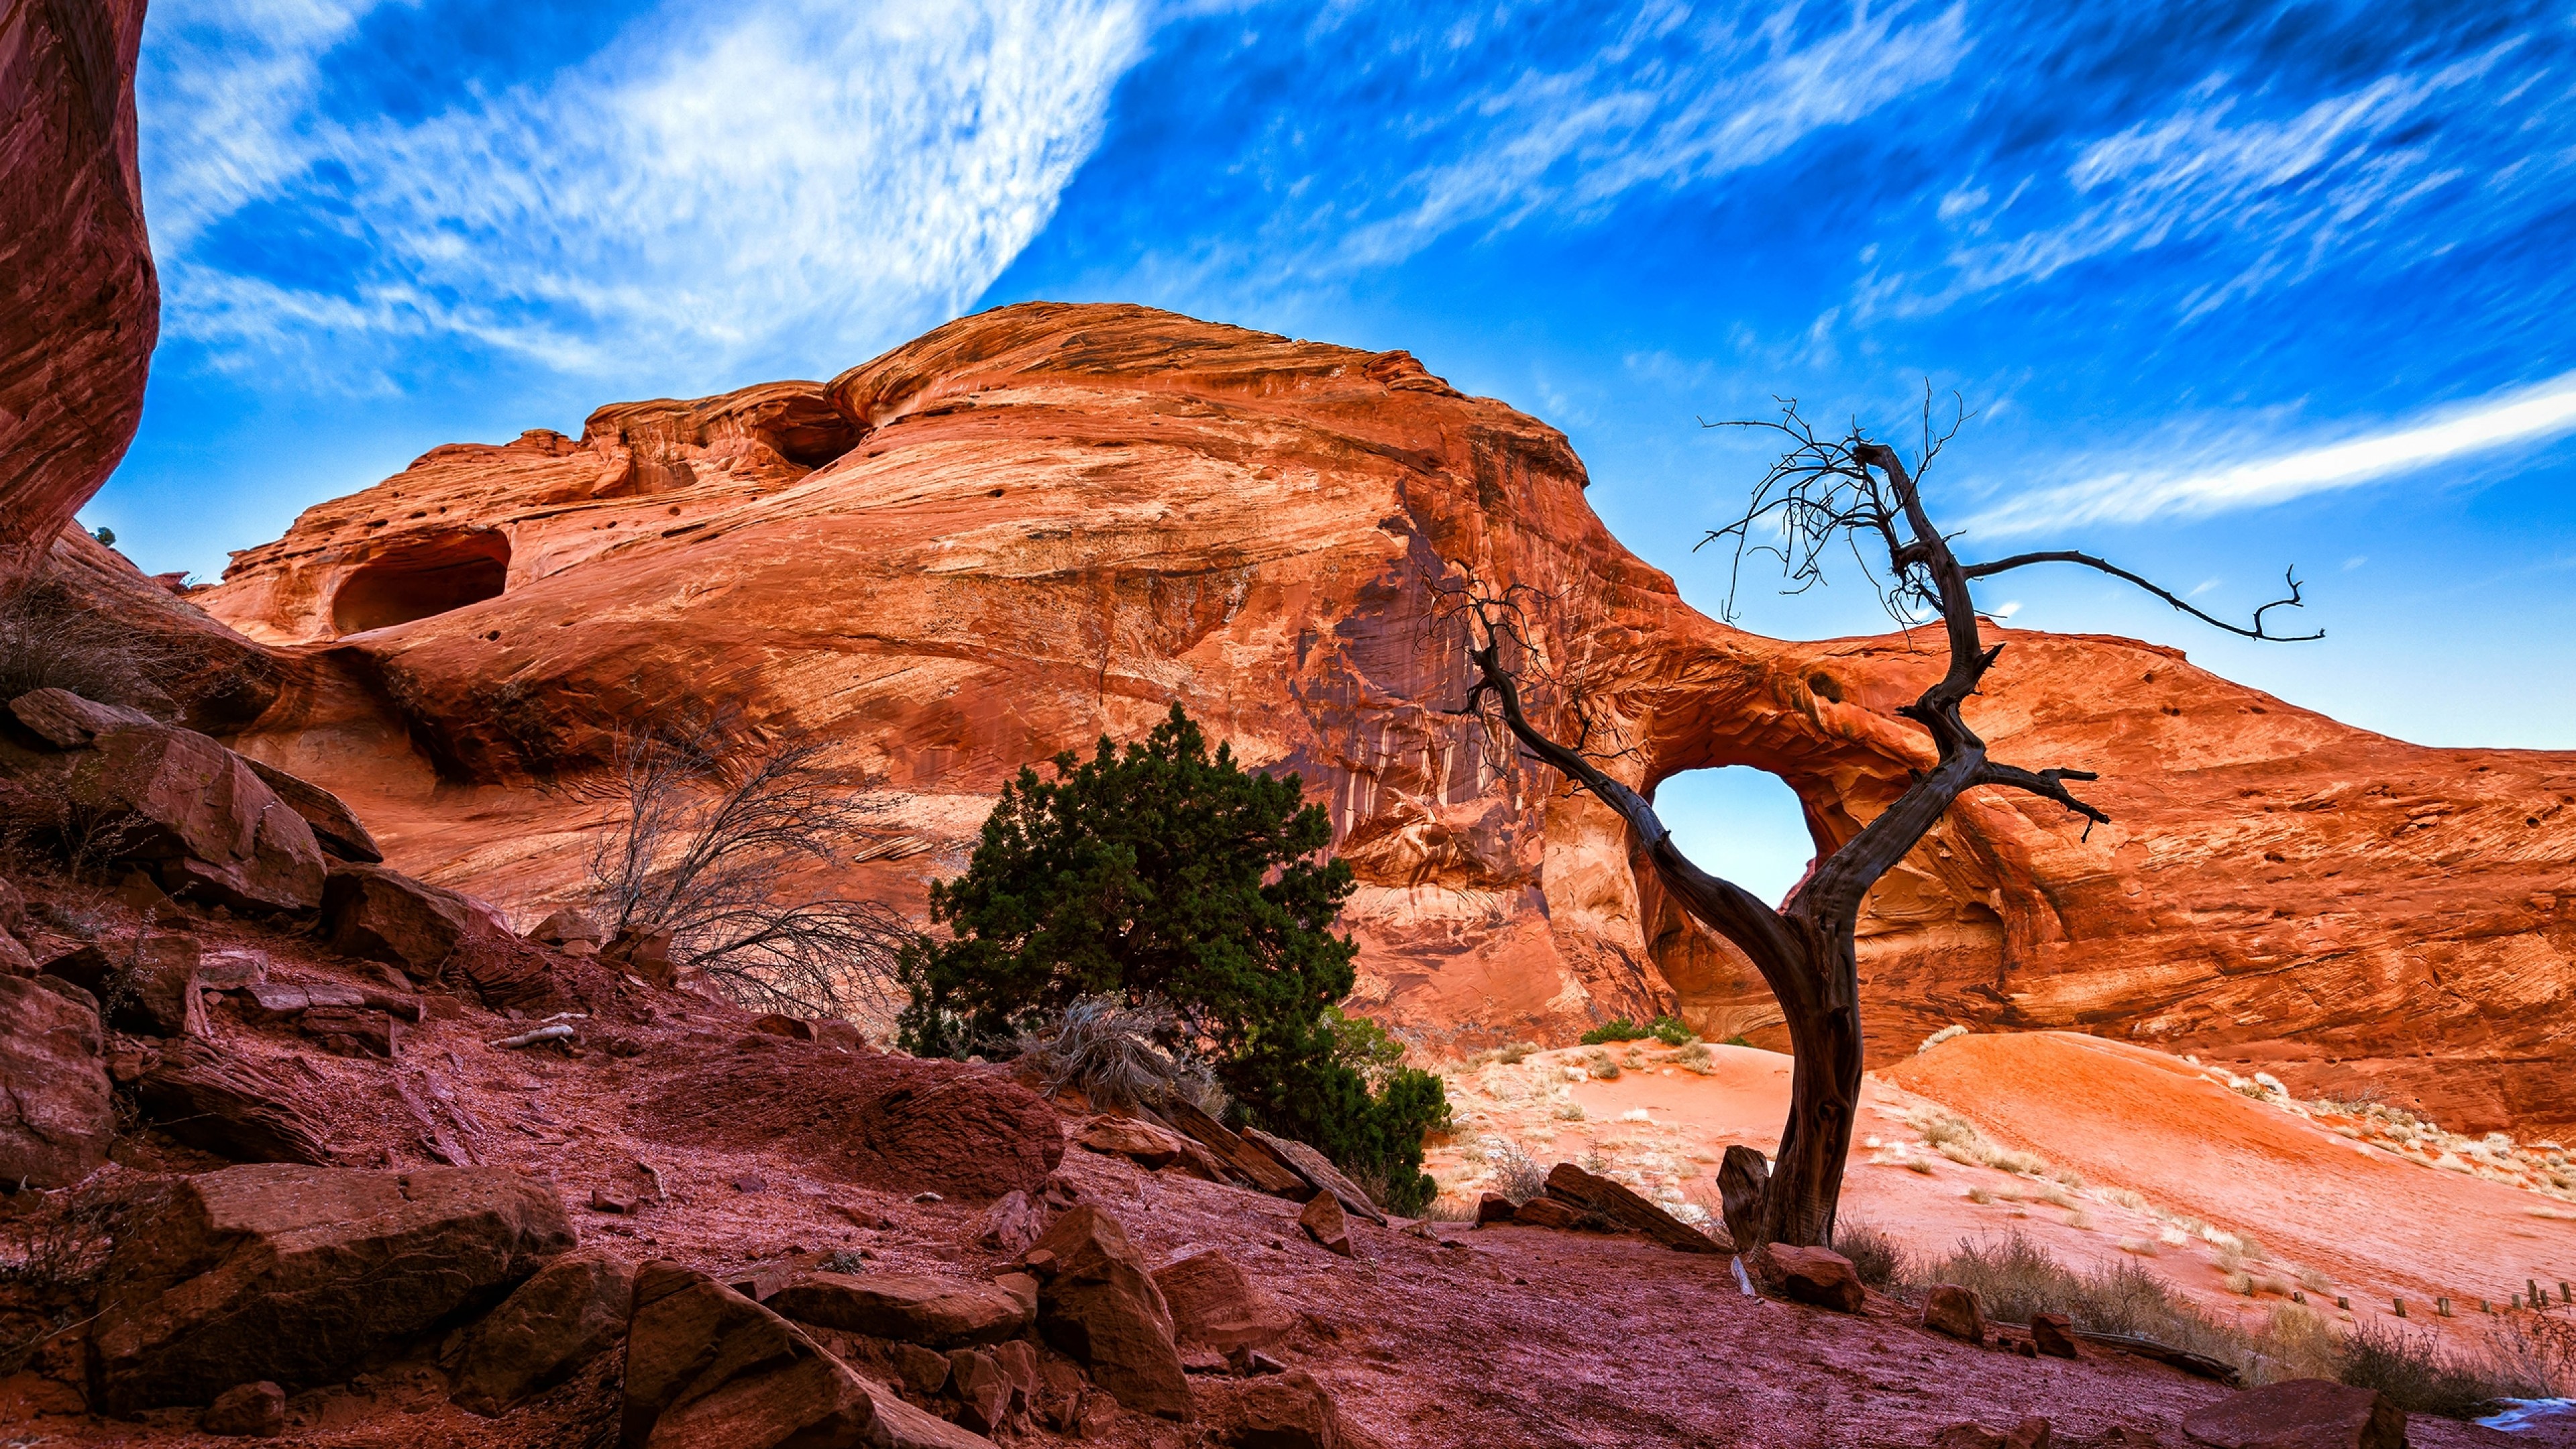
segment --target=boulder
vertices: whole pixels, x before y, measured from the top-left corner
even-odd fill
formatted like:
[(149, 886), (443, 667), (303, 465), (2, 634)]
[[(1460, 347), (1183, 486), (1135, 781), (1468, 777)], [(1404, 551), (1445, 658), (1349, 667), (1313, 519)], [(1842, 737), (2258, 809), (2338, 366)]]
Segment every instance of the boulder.
[(370, 1355), (502, 1294), (574, 1244), (572, 1230), (552, 1188), (507, 1170), (438, 1168), (402, 1173), (352, 1171), (296, 1165), (257, 1165), (180, 1178), (137, 1212), (107, 1262), (92, 1343), (104, 1409), (119, 1416), (162, 1405), (204, 1403), (233, 1385), (261, 1380), (308, 1386), (340, 1379)]
[(526, 935), (529, 940), (577, 954), (589, 954), (597, 950), (604, 933), (586, 912), (574, 907), (564, 907), (549, 915)]
[(361, 1008), (319, 1007), (310, 1009), (297, 1018), (297, 1029), (324, 1050), (340, 1056), (393, 1060), (398, 1056), (402, 1025), (383, 1012)]
[(1102, 1154), (1124, 1156), (1150, 1170), (1164, 1167), (1185, 1156), (1185, 1143), (1178, 1135), (1158, 1126), (1133, 1117), (1103, 1116), (1094, 1118), (1077, 1133), (1074, 1140), (1081, 1146)]
[(1023, 1252), (1041, 1236), (1046, 1226), (1044, 1212), (1032, 1205), (1025, 1191), (1014, 1189), (996, 1201), (985, 1215), (977, 1235), (977, 1242), (989, 1250), (1013, 1256)]
[(98, 736), (123, 727), (156, 727), (161, 723), (142, 711), (128, 706), (98, 703), (64, 689), (48, 687), (22, 694), (9, 701), (8, 711), (24, 729), (57, 750), (68, 751), (90, 748)]
[(262, 1381), (235, 1386), (219, 1395), (200, 1417), (199, 1429), (210, 1435), (232, 1437), (273, 1437), (283, 1433), (286, 1425), (286, 1396), (281, 1386), (273, 1382)]
[(2379, 1391), (2312, 1378), (2283, 1381), (2232, 1395), (2187, 1414), (2181, 1427), (2193, 1441), (2223, 1449), (2403, 1449), (2407, 1442), (2407, 1415)]
[(1243, 1135), (1246, 1140), (1269, 1153), (1318, 1189), (1334, 1196), (1349, 1213), (1383, 1226), (1386, 1218), (1370, 1197), (1319, 1151), (1300, 1141), (1267, 1133), (1255, 1128), (1246, 1128)]
[(0, 1181), (56, 1189), (79, 1181), (104, 1163), (115, 1125), (111, 1090), (102, 1058), (102, 1030), (95, 1001), (63, 981), (24, 976), (0, 976), (0, 1084)]
[(1308, 1237), (1329, 1251), (1345, 1257), (1353, 1256), (1348, 1214), (1334, 1194), (1320, 1191), (1300, 1212), (1299, 1223)]
[(247, 911), (305, 911), (321, 903), (325, 859), (310, 827), (267, 786), (243, 759), (205, 735), (174, 726), (123, 724), (98, 734), (87, 748), (49, 759), (38, 772), (74, 812), (94, 823), (91, 835), (110, 860), (147, 866), (168, 894)]
[(898, 1343), (892, 1348), (894, 1366), (905, 1387), (917, 1398), (930, 1398), (946, 1387), (951, 1370), (949, 1355), (916, 1344)]
[(1058, 1219), (1027, 1256), (1041, 1281), (1037, 1326), (1047, 1342), (1089, 1368), (1094, 1382), (1129, 1409), (1184, 1421), (1190, 1416), (1190, 1398), (1175, 1340), (1170, 1308), (1117, 1220), (1091, 1203), (1078, 1203)]
[(111, 946), (92, 943), (44, 963), (43, 971), (77, 984), (102, 1002), (115, 1002), (108, 1028), (140, 1035), (163, 1037), (204, 1036), (207, 1032), (200, 995), (199, 948), (187, 935), (148, 934), (139, 941)]
[(1221, 1352), (1268, 1346), (1293, 1327), (1293, 1317), (1245, 1274), (1241, 1267), (1219, 1249), (1205, 1249), (1178, 1259), (1153, 1274), (1155, 1283), (1165, 1296), (1178, 1342)]
[(503, 1304), (468, 1331), (452, 1401), (478, 1414), (498, 1415), (523, 1398), (559, 1383), (615, 1344), (625, 1333), (632, 1309), (635, 1268), (594, 1249), (559, 1256), (519, 1286)]
[(959, 1422), (970, 1430), (986, 1434), (1001, 1428), (1009, 1416), (1014, 1397), (1012, 1384), (994, 1357), (977, 1349), (956, 1349), (949, 1354), (950, 1371), (949, 1390), (961, 1403)]
[(810, 1041), (816, 1039), (813, 1025), (804, 1019), (777, 1013), (770, 1013), (757, 1018), (751, 1024), (751, 1030), (791, 1040)]
[(1027, 1339), (1012, 1339), (992, 1347), (992, 1357), (1012, 1387), (1012, 1412), (1025, 1412), (1043, 1389), (1044, 1379), (1037, 1350)]
[(466, 898), (380, 866), (340, 862), (332, 865), (322, 903), (326, 944), (335, 952), (396, 966), (414, 981), (433, 981), (470, 932), (488, 924)]
[(1679, 1220), (1620, 1182), (1589, 1172), (1573, 1163), (1558, 1163), (1547, 1177), (1547, 1194), (1604, 1217), (1622, 1228), (1640, 1232), (1667, 1248), (1691, 1253), (1719, 1253), (1732, 1251), (1732, 1241), (1723, 1243)]
[(878, 1394), (781, 1316), (699, 1273), (668, 1261), (643, 1264), (635, 1280), (624, 1367), (620, 1449), (654, 1446), (756, 1449), (792, 1444), (797, 1449), (857, 1449), (883, 1444)]
[(1225, 1443), (1236, 1449), (1335, 1449), (1344, 1442), (1334, 1402), (1321, 1384), (1305, 1371), (1296, 1370), (1248, 1383), (1236, 1393)]
[(256, 1062), (223, 1049), (211, 1042), (191, 1038), (168, 1041), (135, 1081), (135, 1098), (145, 1120), (178, 1141), (240, 1162), (323, 1164), (333, 1155), (320, 1126), (296, 1105), (300, 1093), (274, 1077)]
[(601, 959), (620, 967), (650, 984), (668, 989), (676, 985), (677, 970), (673, 957), (672, 932), (629, 925), (621, 927), (598, 952)]
[(1825, 1248), (1793, 1246), (1772, 1241), (1753, 1254), (1748, 1267), (1765, 1288), (1782, 1297), (1842, 1312), (1859, 1312), (1867, 1292), (1850, 1260)]
[(276, 767), (244, 755), (244, 762), (288, 807), (302, 817), (325, 853), (343, 860), (369, 864), (382, 863), (383, 855), (367, 829), (335, 794)]
[(1476, 1209), (1475, 1221), (1478, 1226), (1513, 1220), (1516, 1206), (1509, 1198), (1493, 1193), (1480, 1194)]
[(939, 1348), (997, 1342), (1020, 1334), (1030, 1323), (1023, 1302), (997, 1286), (976, 1280), (933, 1275), (810, 1272), (797, 1275), (762, 1300), (769, 1309), (800, 1322), (845, 1332)]
[(1542, 1196), (1529, 1199), (1514, 1209), (1510, 1221), (1516, 1224), (1551, 1229), (1569, 1229), (1576, 1225), (1582, 1215), (1575, 1207), (1551, 1197)]
[(2032, 1316), (2030, 1327), (2033, 1344), (2039, 1354), (2073, 1360), (2080, 1357), (2074, 1330), (2070, 1318), (2063, 1313), (2039, 1313)]
[(1982, 1344), (1985, 1340), (1986, 1326), (1980, 1303), (1974, 1291), (1960, 1285), (1942, 1284), (1933, 1287), (1927, 1297), (1922, 1320), (1925, 1328), (1975, 1344)]

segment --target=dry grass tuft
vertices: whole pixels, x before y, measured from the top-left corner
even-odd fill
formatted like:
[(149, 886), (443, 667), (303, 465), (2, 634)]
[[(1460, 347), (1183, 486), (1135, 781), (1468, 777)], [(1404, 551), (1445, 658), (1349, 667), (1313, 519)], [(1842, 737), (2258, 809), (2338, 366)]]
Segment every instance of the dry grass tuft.
[(1907, 1276), (1909, 1256), (1885, 1231), (1864, 1220), (1843, 1220), (1836, 1224), (1831, 1241), (1832, 1248), (1850, 1261), (1865, 1284), (1883, 1290)]

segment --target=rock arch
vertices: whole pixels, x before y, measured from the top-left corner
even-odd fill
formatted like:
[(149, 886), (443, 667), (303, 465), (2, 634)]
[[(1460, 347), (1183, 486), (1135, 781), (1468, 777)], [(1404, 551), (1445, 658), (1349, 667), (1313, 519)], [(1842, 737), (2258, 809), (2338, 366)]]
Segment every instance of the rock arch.
[(510, 541), (499, 531), (470, 531), (415, 536), (352, 570), (332, 593), (331, 614), (335, 633), (346, 635), (416, 621), (499, 596), (505, 591), (511, 555)]

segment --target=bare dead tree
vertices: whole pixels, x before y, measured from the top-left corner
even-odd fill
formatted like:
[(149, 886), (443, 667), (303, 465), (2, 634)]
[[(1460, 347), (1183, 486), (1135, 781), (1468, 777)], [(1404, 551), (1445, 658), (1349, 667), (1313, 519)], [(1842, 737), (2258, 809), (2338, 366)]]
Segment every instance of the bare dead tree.
[(896, 955), (919, 932), (904, 915), (878, 902), (807, 894), (796, 889), (800, 875), (840, 865), (882, 806), (835, 783), (822, 742), (798, 736), (749, 741), (720, 721), (692, 718), (617, 731), (609, 791), (623, 806), (623, 817), (597, 837), (590, 866), (593, 907), (611, 935), (623, 927), (670, 933), (675, 963), (700, 971), (715, 990), (746, 1007), (810, 1017), (847, 1016), (890, 1019), (901, 1001), (893, 977)]
[[(1901, 714), (1929, 733), (1938, 760), (1855, 836), (1818, 862), (1790, 900), (1777, 910), (1742, 887), (1701, 870), (1679, 851), (1649, 801), (1605, 771), (1581, 742), (1562, 743), (1534, 725), (1525, 708), (1522, 674), (1535, 654), (1524, 591), (1467, 580), (1450, 586), (1451, 607), (1467, 620), (1474, 679), (1461, 712), (1495, 714), (1526, 751), (1617, 811), (1641, 842), (1661, 884), (1690, 915), (1731, 942), (1755, 963), (1783, 1010), (1794, 1053), (1791, 1104), (1774, 1164), (1747, 1147), (1730, 1148), (1719, 1177), (1727, 1223), (1742, 1252), (1772, 1241), (1818, 1246), (1831, 1240), (1864, 1067), (1854, 934), (1863, 898), (1970, 788), (1999, 787), (2045, 797), (2092, 824), (2110, 817), (2067, 787), (2097, 776), (2065, 766), (2033, 770), (1993, 760), (1961, 711), (2004, 648), (1983, 643), (1970, 582), (2039, 563), (2074, 562), (2135, 583), (2186, 612), (2249, 638), (2278, 639), (2264, 624), (2268, 611), (2301, 603), (2294, 575), (2288, 596), (2258, 608), (2249, 627), (2215, 619), (2144, 579), (2089, 555), (2059, 550), (1963, 564), (1927, 516), (1917, 478), (1965, 416), (1936, 435), (1927, 398), (1923, 443), (1916, 470), (1856, 425), (1838, 438), (1818, 434), (1788, 401), (1779, 419), (1733, 425), (1777, 431), (1789, 446), (1763, 477), (1741, 519), (1702, 541), (1737, 540), (1739, 566), (1747, 552), (1775, 552), (1795, 592), (1821, 582), (1828, 551), (1848, 545), (1902, 625), (1938, 623), (1946, 638), (1950, 667)], [(1777, 542), (1749, 543), (1764, 528), (1777, 528)]]

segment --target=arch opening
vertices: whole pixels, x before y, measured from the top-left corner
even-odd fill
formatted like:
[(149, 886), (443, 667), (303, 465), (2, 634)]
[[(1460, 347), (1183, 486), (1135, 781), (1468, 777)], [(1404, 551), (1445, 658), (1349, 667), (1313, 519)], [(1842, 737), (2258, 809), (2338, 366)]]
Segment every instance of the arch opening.
[(1781, 777), (1751, 766), (1733, 765), (1682, 772), (1658, 783), (1652, 797), (1658, 814), (1671, 830), (1676, 847), (1702, 869), (1736, 883), (1777, 907), (1811, 866), (1816, 851), (1800, 798)]
[[(1815, 848), (1801, 800), (1782, 778), (1752, 766), (1726, 766), (1681, 772), (1657, 784), (1651, 797), (1681, 852), (1705, 871), (1728, 879), (1777, 906), (1802, 879), (1813, 861)], [(1787, 1050), (1784, 1016), (1753, 964), (1730, 943), (1689, 917), (1646, 870), (1637, 879), (1650, 956), (1675, 995), (1678, 1012), (1690, 1027), (1708, 1040)]]
[(358, 567), (342, 582), (332, 597), (332, 616), (335, 632), (344, 635), (416, 621), (501, 595), (506, 587), (510, 553), (508, 539), (495, 531), (409, 541)]

